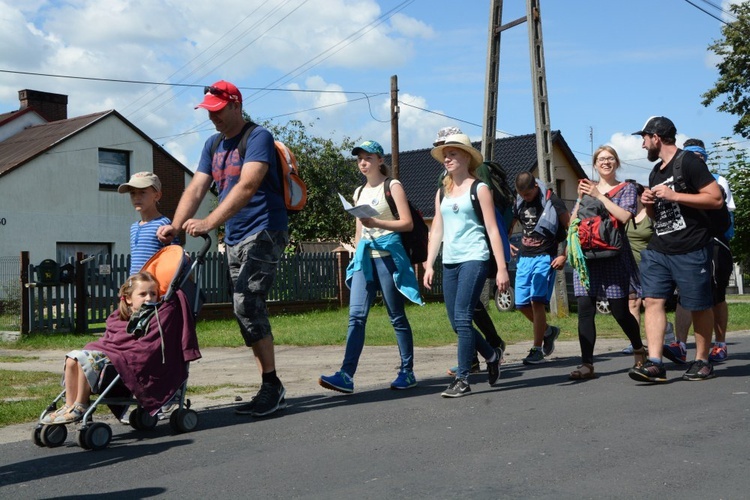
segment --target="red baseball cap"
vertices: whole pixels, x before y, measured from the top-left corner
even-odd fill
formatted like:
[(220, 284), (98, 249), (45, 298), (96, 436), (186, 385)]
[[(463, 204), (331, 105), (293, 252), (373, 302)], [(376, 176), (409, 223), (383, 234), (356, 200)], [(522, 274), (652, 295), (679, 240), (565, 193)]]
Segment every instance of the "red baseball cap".
[(219, 111), (225, 107), (227, 103), (232, 102), (242, 103), (242, 95), (238, 88), (232, 83), (221, 80), (212, 85), (204, 88), (205, 95), (203, 101), (195, 107), (195, 109), (202, 108), (211, 111)]

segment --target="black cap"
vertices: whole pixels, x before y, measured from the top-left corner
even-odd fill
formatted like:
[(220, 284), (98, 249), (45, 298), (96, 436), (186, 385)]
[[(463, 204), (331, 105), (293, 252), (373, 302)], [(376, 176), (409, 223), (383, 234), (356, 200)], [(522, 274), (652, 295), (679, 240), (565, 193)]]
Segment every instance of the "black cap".
[(661, 137), (674, 138), (676, 137), (676, 128), (673, 122), (669, 119), (660, 115), (659, 117), (653, 117), (649, 118), (641, 130), (632, 134), (633, 135), (638, 135), (642, 136), (647, 134), (652, 135), (657, 135)]

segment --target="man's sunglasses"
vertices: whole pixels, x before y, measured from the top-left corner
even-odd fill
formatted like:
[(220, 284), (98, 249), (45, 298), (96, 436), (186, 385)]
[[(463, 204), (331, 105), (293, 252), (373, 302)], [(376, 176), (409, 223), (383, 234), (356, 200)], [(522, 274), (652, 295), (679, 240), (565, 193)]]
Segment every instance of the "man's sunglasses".
[(211, 94), (221, 98), (225, 100), (232, 101), (239, 101), (239, 96), (230, 93), (222, 89), (212, 86), (205, 86), (204, 89), (204, 94)]

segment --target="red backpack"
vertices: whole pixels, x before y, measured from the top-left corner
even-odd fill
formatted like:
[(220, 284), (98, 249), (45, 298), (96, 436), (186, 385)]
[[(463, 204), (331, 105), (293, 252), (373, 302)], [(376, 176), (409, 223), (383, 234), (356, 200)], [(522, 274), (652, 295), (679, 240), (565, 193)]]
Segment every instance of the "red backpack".
[[(623, 224), (613, 216), (609, 212), (599, 200), (589, 196), (585, 196), (580, 203), (577, 216), (581, 221), (578, 227), (578, 237), (586, 259), (596, 259), (618, 256), (623, 247)], [(609, 198), (613, 197), (627, 185), (624, 181), (604, 195)]]

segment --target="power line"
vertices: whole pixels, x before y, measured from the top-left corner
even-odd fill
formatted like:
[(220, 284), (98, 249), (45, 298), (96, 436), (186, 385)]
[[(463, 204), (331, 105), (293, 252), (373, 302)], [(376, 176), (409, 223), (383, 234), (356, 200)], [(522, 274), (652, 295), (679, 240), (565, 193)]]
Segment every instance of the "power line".
[[(0, 69), (0, 73), (56, 78), (117, 83), (163, 86), (173, 87), (204, 88), (205, 84), (197, 84), (177, 83), (107, 78), (68, 75)], [(352, 94), (375, 96), (385, 94), (382, 92), (353, 91), (337, 90), (294, 89), (286, 88), (252, 87), (245, 86), (237, 87), (242, 90), (283, 92), (304, 93), (329, 93)]]
[(726, 25), (730, 24), (728, 23), (721, 18), (708, 11), (692, 2), (691, 0), (683, 0), (687, 3), (700, 10), (711, 17), (721, 22)]

